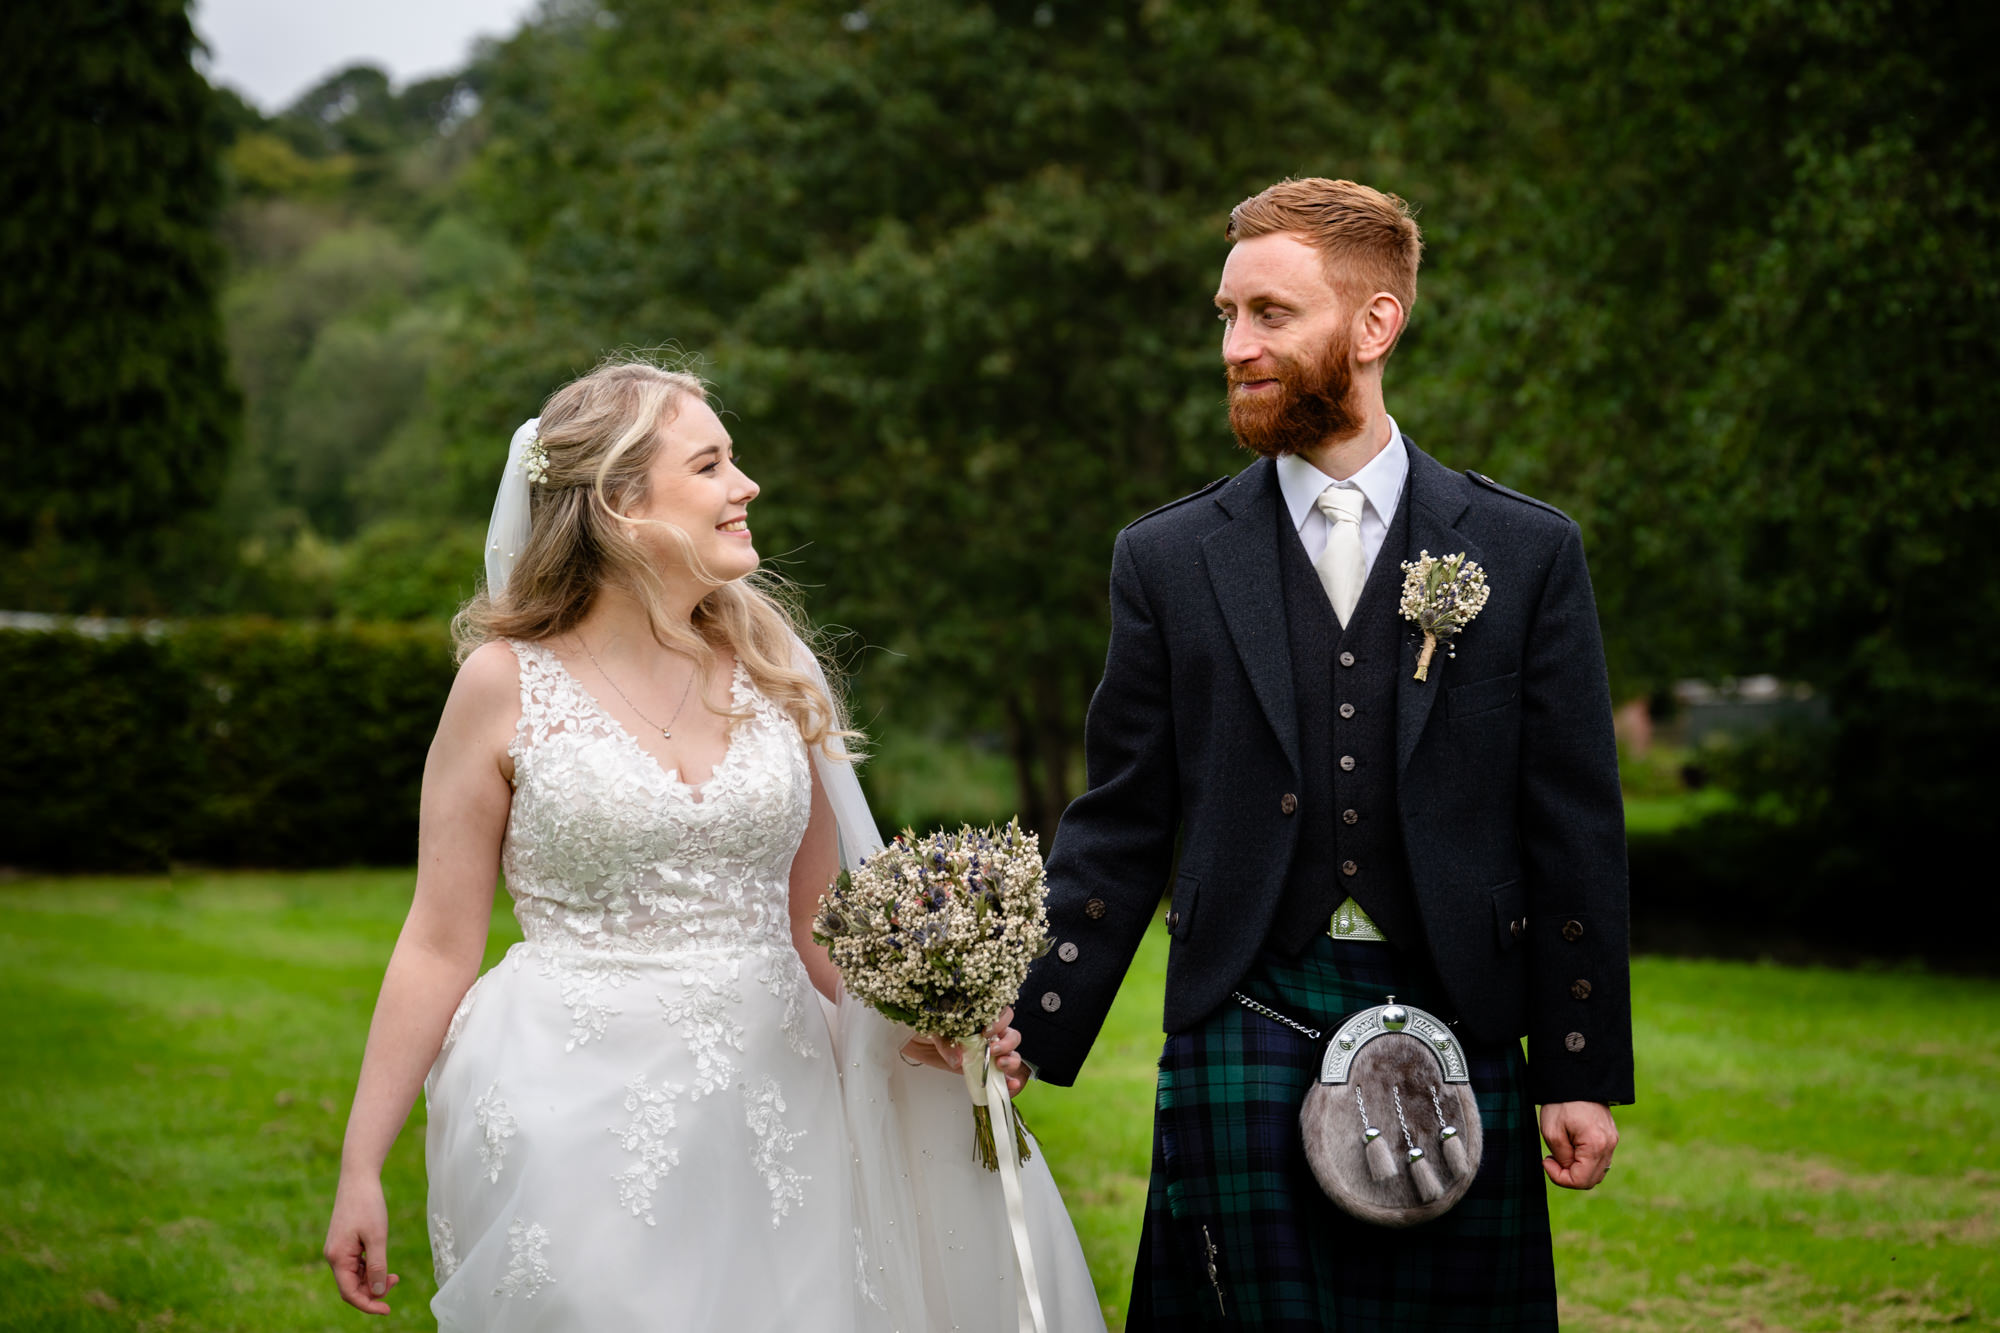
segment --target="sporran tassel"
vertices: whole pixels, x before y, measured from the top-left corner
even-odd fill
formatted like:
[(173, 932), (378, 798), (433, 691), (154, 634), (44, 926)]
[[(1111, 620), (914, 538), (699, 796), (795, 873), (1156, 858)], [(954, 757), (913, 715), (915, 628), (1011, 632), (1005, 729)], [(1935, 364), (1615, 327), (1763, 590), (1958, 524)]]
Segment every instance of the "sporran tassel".
[(1463, 1178), (1472, 1174), (1472, 1167), (1469, 1161), (1466, 1147), (1456, 1128), (1447, 1126), (1442, 1133), (1442, 1153), (1446, 1167), (1454, 1178)]
[(1460, 1140), (1458, 1129), (1448, 1123), (1444, 1112), (1440, 1090), (1434, 1083), (1429, 1091), (1440, 1130), (1440, 1141), (1446, 1169), (1455, 1178), (1463, 1178), (1472, 1174), (1466, 1147)]
[(1371, 1178), (1379, 1183), (1385, 1183), (1395, 1178), (1396, 1167), (1390, 1143), (1381, 1136), (1381, 1131), (1370, 1124), (1360, 1089), (1356, 1085), (1353, 1095), (1364, 1126), (1365, 1160)]
[(1443, 1195), (1444, 1189), (1435, 1168), (1421, 1148), (1412, 1148), (1409, 1152), (1412, 1179), (1421, 1200), (1427, 1203), (1435, 1201)]
[(1393, 1152), (1388, 1141), (1380, 1135), (1380, 1131), (1371, 1127), (1366, 1132), (1367, 1146), (1365, 1152), (1366, 1162), (1371, 1178), (1380, 1184), (1395, 1179), (1396, 1169)]

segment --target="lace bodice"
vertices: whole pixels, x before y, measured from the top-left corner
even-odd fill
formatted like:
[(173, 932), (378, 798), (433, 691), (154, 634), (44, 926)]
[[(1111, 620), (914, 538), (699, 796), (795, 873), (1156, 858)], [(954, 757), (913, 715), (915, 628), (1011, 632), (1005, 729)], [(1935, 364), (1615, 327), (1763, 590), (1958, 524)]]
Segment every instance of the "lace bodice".
[(522, 715), (511, 747), (516, 787), (502, 854), (506, 882), (527, 942), (541, 949), (598, 951), (621, 955), (724, 951), (763, 954), (778, 946), (790, 950), (788, 891), (789, 869), (811, 814), (810, 759), (791, 717), (757, 691), (740, 662), (732, 677), (732, 703), (749, 715), (734, 723), (728, 747), (710, 779), (698, 788), (684, 783), (638, 743), (542, 644), (509, 641), (519, 660)]

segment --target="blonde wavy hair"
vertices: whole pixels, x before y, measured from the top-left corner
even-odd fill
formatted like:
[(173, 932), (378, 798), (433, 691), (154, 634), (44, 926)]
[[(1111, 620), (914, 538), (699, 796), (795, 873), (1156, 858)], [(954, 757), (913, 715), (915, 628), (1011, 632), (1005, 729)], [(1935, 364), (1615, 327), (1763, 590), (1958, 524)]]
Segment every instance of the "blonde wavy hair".
[[(645, 499), (651, 467), (667, 427), (686, 403), (707, 401), (707, 385), (693, 373), (620, 356), (554, 392), (541, 411), (538, 437), (547, 457), (546, 475), (530, 488), (530, 532), (500, 595), (483, 588), (461, 608), (452, 625), (459, 660), (493, 639), (544, 640), (575, 628), (607, 585), (625, 589), (646, 606), (653, 636), (662, 646), (691, 657), (704, 690), (724, 648), (742, 663), (757, 689), (793, 717), (808, 745), (836, 759), (853, 757), (860, 734), (848, 728), (842, 700), (827, 671), (825, 688), (795, 647), (816, 637), (782, 578), (760, 570), (744, 578), (722, 579), (706, 568), (687, 533), (670, 522), (627, 518), (627, 511)], [(665, 584), (636, 534), (641, 525), (665, 532), (696, 579), (713, 587), (686, 622), (664, 613)]]

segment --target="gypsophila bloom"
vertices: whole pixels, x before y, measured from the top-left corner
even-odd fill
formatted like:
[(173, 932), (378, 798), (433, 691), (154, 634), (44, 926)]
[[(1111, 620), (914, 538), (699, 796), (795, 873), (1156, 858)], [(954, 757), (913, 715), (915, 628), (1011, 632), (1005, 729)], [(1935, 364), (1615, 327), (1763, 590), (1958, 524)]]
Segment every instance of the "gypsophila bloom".
[(1404, 618), (1413, 622), (1425, 637), (1413, 678), (1426, 681), (1432, 656), (1439, 642), (1460, 632), (1482, 611), (1490, 594), (1483, 569), (1463, 552), (1443, 557), (1433, 557), (1424, 549), (1417, 560), (1401, 563), (1406, 575), (1399, 609)]
[(548, 457), (546, 447), (538, 435), (532, 437), (524, 444), (519, 465), (522, 472), (531, 484), (545, 483), (547, 477)]

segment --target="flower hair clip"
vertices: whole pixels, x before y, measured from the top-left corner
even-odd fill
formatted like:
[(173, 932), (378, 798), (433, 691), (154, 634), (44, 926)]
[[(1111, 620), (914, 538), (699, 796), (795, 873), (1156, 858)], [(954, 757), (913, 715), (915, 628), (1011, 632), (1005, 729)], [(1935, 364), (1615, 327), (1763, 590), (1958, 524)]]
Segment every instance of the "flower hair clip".
[(546, 447), (537, 433), (530, 437), (523, 446), (519, 464), (521, 471), (530, 483), (546, 483), (548, 468), (548, 456)]

